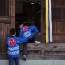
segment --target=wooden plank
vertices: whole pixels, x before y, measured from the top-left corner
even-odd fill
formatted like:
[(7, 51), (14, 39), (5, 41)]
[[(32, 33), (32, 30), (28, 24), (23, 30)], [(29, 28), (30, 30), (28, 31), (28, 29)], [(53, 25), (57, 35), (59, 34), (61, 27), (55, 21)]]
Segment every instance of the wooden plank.
[(43, 33), (44, 29), (43, 24), (44, 26), (44, 22), (43, 18), (44, 20), (43, 15), (43, 0), (41, 0), (41, 32), (40, 39), (41, 37), (41, 42), (44, 42), (43, 38), (44, 39)]
[(39, 44), (41, 45), (35, 46), (34, 43), (28, 43), (28, 49), (31, 50), (38, 50), (51, 51), (65, 51), (65, 43), (58, 43), (60, 44), (56, 43), (48, 43), (50, 44), (43, 43)]
[(8, 17), (0, 17), (0, 23), (10, 23), (10, 18)]
[(4, 42), (4, 23), (1, 23), (2, 27), (2, 43), (1, 48), (3, 54), (4, 52), (4, 44), (3, 46)]
[(11, 6), (10, 4), (11, 8), (11, 27), (15, 27), (15, 0), (11, 0)]
[(8, 5), (9, 5), (8, 0), (3, 1), (5, 0), (0, 0), (0, 16), (8, 16), (9, 15), (8, 8), (9, 10)]
[(2, 53), (2, 24), (0, 22), (0, 53)]

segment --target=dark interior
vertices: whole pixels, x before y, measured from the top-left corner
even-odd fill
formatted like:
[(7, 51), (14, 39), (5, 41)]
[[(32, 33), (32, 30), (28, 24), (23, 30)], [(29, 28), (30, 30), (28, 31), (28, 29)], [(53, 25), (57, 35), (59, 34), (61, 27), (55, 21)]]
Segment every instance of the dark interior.
[[(16, 7), (15, 20), (16, 21), (15, 24), (16, 29), (17, 33), (17, 37), (19, 33), (19, 23), (22, 22), (27, 23), (27, 25), (31, 25), (32, 24), (36, 25), (40, 32), (41, 30), (40, 31), (41, 27), (40, 25), (41, 25), (40, 21), (41, 13), (40, 9), (41, 10), (40, 2), (22, 2), (16, 1)], [(32, 42), (34, 41), (29, 41)]]

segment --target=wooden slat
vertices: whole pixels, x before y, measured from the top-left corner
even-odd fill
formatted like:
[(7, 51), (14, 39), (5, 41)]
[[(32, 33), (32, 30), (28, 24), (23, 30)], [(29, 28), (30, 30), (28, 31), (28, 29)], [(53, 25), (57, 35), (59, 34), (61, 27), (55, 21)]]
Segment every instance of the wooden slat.
[(44, 39), (43, 33), (44, 29), (43, 24), (44, 26), (44, 22), (43, 18), (44, 20), (43, 15), (43, 0), (41, 0), (41, 32), (40, 39), (41, 37), (41, 42), (44, 42), (43, 38)]
[(11, 27), (15, 27), (15, 0), (11, 0)]
[(2, 48), (2, 50), (1, 48), (3, 54), (4, 52), (4, 23), (1, 23), (2, 27), (2, 46), (1, 44)]
[(2, 53), (2, 49), (1, 51), (2, 47), (2, 24), (0, 22), (0, 46), (1, 50), (0, 48), (0, 53)]
[(10, 23), (10, 18), (8, 17), (0, 17), (0, 23), (3, 23), (1, 22), (6, 23)]

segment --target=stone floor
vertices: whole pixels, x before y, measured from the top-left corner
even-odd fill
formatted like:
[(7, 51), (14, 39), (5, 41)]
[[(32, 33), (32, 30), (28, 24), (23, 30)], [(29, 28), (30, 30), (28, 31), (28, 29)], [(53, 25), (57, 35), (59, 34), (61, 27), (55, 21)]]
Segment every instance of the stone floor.
[[(36, 55), (29, 55), (27, 58), (27, 60), (65, 60), (65, 56), (54, 56), (46, 55), (48, 56)], [(22, 58), (21, 57), (21, 59), (22, 59)]]
[[(27, 61), (20, 60), (20, 65), (65, 65), (65, 60), (25, 60)], [(8, 60), (0, 60), (0, 65), (8, 65)]]

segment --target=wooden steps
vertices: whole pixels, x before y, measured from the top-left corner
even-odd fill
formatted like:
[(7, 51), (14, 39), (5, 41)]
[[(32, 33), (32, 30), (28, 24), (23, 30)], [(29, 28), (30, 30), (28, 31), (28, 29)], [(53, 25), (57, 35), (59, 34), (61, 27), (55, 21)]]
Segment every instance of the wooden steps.
[(40, 45), (36, 46), (34, 46), (34, 43), (29, 43), (28, 46), (28, 51), (38, 51), (40, 53), (38, 54), (45, 55), (65, 55), (65, 43), (51, 43), (45, 44), (47, 43), (41, 43)]

